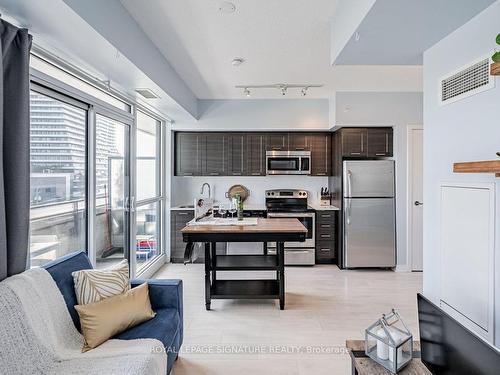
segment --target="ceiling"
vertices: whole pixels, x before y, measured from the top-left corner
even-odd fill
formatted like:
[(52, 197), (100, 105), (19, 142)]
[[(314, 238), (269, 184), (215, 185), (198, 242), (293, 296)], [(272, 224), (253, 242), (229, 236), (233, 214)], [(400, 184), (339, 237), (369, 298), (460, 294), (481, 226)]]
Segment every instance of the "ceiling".
[[(237, 10), (230, 14), (220, 12), (219, 7), (223, 1), (217, 0), (150, 0), (146, 2), (134, 0), (119, 0), (180, 76), (199, 99), (240, 99), (245, 97), (240, 89), (236, 89), (234, 85), (257, 85), (278, 83), (301, 84), (323, 84), (324, 88), (310, 89), (307, 98), (330, 98), (334, 91), (418, 91), (422, 90), (421, 67), (371, 66), (330, 66), (330, 24), (338, 0), (232, 0)], [(252, 98), (280, 98), (279, 90), (257, 90), (252, 92)], [(234, 57), (244, 58), (245, 62), (236, 68), (230, 64)], [(287, 98), (300, 97), (300, 90), (289, 90)]]
[(357, 28), (358, 37), (352, 36), (335, 61), (339, 65), (344, 64), (348, 65), (368, 63), (372, 64), (421, 65), (423, 61), (423, 52), (465, 23), (494, 2), (494, 0), (377, 0)]

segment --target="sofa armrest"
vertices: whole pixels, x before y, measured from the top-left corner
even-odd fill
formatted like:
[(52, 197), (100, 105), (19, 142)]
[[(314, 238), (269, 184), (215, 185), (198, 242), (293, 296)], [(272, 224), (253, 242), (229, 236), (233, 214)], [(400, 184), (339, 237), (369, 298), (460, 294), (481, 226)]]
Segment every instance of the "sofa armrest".
[(161, 308), (173, 308), (178, 310), (181, 320), (183, 319), (183, 287), (182, 280), (174, 279), (167, 280), (165, 279), (134, 279), (130, 281), (132, 288), (147, 282), (149, 287), (149, 294), (151, 303), (153, 310)]

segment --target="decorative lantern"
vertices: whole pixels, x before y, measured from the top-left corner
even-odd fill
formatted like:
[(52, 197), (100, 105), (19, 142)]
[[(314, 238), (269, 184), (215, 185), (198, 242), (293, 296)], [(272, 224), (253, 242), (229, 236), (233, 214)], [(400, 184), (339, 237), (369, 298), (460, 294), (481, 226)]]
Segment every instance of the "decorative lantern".
[(412, 358), (413, 346), (413, 337), (411, 333), (397, 311), (393, 309), (389, 315), (383, 314), (382, 318), (377, 321), (365, 330), (365, 351), (368, 356), (391, 372), (395, 374), (407, 365)]

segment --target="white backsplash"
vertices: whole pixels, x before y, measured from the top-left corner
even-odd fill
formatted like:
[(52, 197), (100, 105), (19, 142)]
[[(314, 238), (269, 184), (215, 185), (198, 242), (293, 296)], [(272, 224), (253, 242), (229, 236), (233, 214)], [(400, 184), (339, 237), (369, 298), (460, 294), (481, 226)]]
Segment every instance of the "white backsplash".
[[(328, 177), (316, 177), (291, 175), (293, 176), (265, 176), (261, 177), (249, 176), (200, 177), (172, 177), (172, 206), (187, 204), (192, 204), (194, 197), (200, 196), (200, 190), (203, 183), (207, 181), (211, 186), (212, 197), (218, 201), (226, 201), (225, 194), (232, 185), (239, 184), (246, 186), (251, 193), (245, 203), (250, 204), (260, 205), (265, 203), (265, 190), (274, 189), (301, 189), (309, 191), (309, 204), (319, 204), (321, 187), (328, 187)], [(204, 193), (207, 194), (206, 188)]]

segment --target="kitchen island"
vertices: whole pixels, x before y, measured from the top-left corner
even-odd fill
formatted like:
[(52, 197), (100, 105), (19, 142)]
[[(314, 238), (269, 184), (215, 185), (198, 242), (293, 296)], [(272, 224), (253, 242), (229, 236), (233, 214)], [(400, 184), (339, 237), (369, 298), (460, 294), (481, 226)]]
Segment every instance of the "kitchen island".
[[(186, 249), (192, 248), (193, 244), (199, 242), (204, 243), (205, 255), (205, 299), (206, 309), (210, 311), (211, 299), (280, 299), (280, 310), (284, 309), (285, 299), (284, 246), (284, 241), (302, 242), (306, 240), (307, 230), (297, 219), (291, 218), (273, 219), (257, 218), (256, 224), (230, 225), (198, 224), (185, 226), (181, 231), (183, 236), (183, 241), (187, 243)], [(216, 242), (276, 242), (276, 254), (272, 255), (267, 254), (257, 255), (216, 255)], [(257, 270), (276, 271), (276, 279), (258, 280), (217, 280), (217, 271), (258, 271)]]

